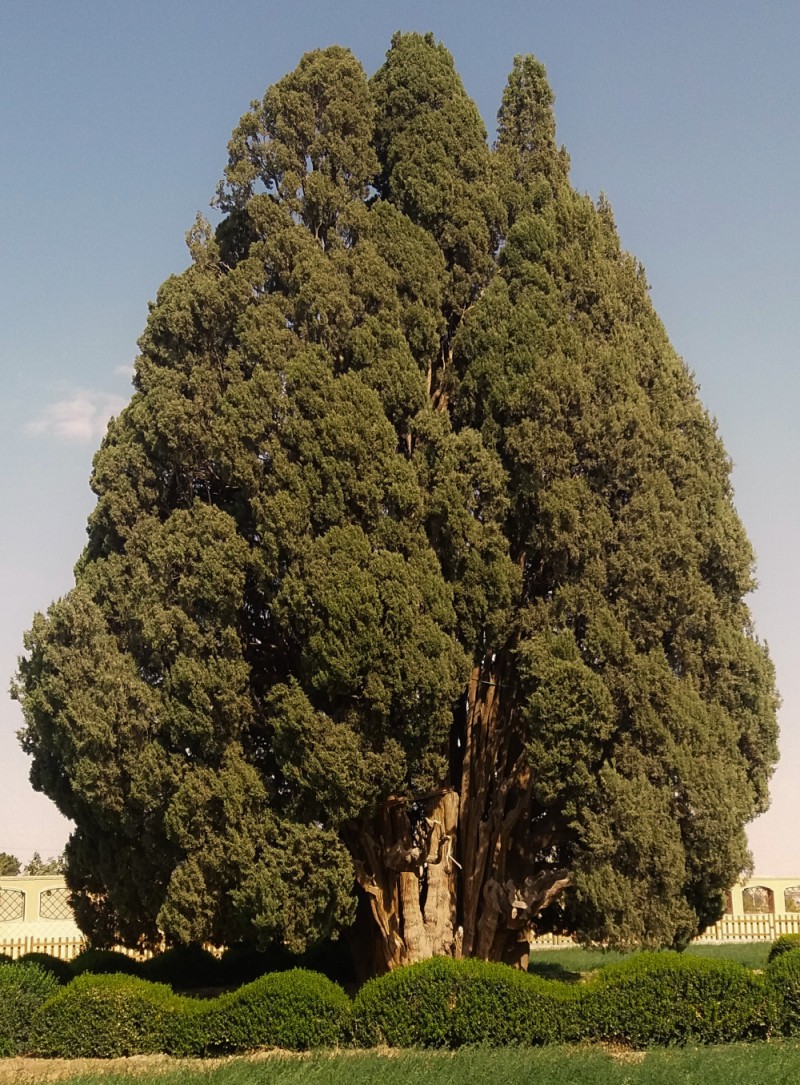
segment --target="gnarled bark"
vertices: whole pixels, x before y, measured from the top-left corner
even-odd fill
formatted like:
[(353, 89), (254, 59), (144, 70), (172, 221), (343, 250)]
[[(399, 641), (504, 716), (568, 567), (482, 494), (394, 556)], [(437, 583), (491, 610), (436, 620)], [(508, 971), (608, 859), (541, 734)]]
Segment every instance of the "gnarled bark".
[(488, 658), (473, 668), (468, 689), (468, 706), (456, 745), (462, 757), (451, 773), (456, 784), (412, 801), (398, 795), (385, 802), (374, 818), (353, 827), (348, 837), (358, 883), (369, 902), (378, 966), (381, 971), (434, 956), (472, 956), (526, 966), (530, 933), (537, 917), (569, 884), (568, 870), (552, 867), (532, 868), (530, 860), (553, 833), (531, 828), (530, 811), (533, 773), (525, 755), (524, 743), (513, 716), (513, 669), (509, 654), (501, 659)]
[(455, 859), (458, 797), (452, 789), (443, 789), (412, 804), (399, 797), (386, 801), (373, 821), (356, 826), (348, 836), (358, 883), (367, 898), (373, 920), (372, 936), (377, 946), (375, 957), (379, 970), (383, 971), (435, 955), (455, 955), (460, 942), (457, 936), (457, 863)]

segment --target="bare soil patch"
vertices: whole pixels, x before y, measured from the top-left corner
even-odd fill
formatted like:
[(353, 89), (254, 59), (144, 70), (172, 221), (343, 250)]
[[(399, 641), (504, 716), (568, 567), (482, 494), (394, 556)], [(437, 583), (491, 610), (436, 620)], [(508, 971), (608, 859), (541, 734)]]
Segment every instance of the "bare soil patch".
[(183, 1059), (160, 1054), (156, 1055), (144, 1055), (107, 1059), (57, 1059), (14, 1057), (0, 1060), (0, 1085), (22, 1085), (26, 1083), (64, 1080), (82, 1073), (109, 1073), (126, 1074), (134, 1077), (144, 1073), (177, 1071), (183, 1069), (195, 1070), (217, 1068), (233, 1059), (239, 1062), (257, 1062), (276, 1057), (306, 1057), (295, 1053), (275, 1050), (217, 1059)]
[[(162, 1054), (133, 1056), (109, 1059), (77, 1059), (13, 1058), (0, 1059), (0, 1085), (37, 1085), (41, 1082), (64, 1081), (81, 1074), (120, 1074), (135, 1077), (147, 1073), (208, 1070), (217, 1069), (229, 1063), (258, 1063), (278, 1058), (302, 1060), (313, 1057), (311, 1052), (295, 1052), (279, 1049), (271, 1049), (251, 1053), (210, 1059), (192, 1058), (178, 1058)], [(610, 1043), (574, 1045), (571, 1051), (601, 1050), (616, 1061), (636, 1065), (645, 1059), (645, 1052)], [(360, 1049), (335, 1049), (325, 1053), (330, 1057), (378, 1055), (383, 1058), (397, 1057), (403, 1053), (399, 1049), (379, 1047), (367, 1051)], [(458, 1052), (442, 1050), (436, 1053), (441, 1057), (454, 1057)], [(321, 1051), (313, 1055), (319, 1059)], [(565, 1052), (571, 1049), (560, 1049)]]

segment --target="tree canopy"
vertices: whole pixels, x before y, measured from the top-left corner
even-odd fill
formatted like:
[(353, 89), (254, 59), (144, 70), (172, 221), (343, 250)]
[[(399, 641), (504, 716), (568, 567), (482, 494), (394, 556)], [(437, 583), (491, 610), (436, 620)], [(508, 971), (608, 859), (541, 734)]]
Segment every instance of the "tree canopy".
[(29, 875), (60, 875), (64, 873), (65, 869), (65, 860), (63, 855), (49, 857), (44, 859), (38, 851), (35, 851), (29, 861), (24, 868), (24, 874)]
[(199, 217), (188, 236), (191, 266), (161, 285), (141, 339), (131, 403), (108, 428), (91, 479), (97, 498), (73, 590), (32, 623), (17, 680), (34, 783), (75, 823), (66, 870), (81, 925), (96, 941), (280, 941), (295, 951), (351, 927), (373, 970), (438, 953), (520, 961), (531, 931), (570, 930), (579, 937), (623, 944), (683, 944), (722, 911), (723, 892), (749, 863), (743, 826), (766, 806), (776, 747), (774, 674), (743, 599), (753, 587), (753, 555), (733, 505), (728, 458), (689, 373), (653, 310), (642, 265), (621, 249), (610, 206), (570, 187), (568, 155), (556, 144), (552, 94), (539, 61), (517, 57), (504, 92), (493, 146), (445, 48), (428, 35), (395, 35), (382, 68), (369, 80), (350, 51), (338, 46), (310, 53), (243, 116), (230, 141), (216, 229)]
[(10, 853), (0, 852), (0, 876), (15, 876), (20, 874), (21, 868), (20, 860)]

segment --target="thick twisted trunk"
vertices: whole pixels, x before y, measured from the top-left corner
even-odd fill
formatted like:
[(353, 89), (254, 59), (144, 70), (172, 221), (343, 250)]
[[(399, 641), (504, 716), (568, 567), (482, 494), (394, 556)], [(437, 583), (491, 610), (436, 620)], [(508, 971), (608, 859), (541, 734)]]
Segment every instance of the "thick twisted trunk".
[(349, 837), (358, 883), (365, 895), (372, 919), (373, 959), (379, 972), (436, 955), (458, 955), (457, 918), (457, 885), (455, 852), (457, 844), (458, 796), (452, 789), (444, 788), (412, 805), (400, 798), (391, 799), (381, 807), (378, 817), (367, 823), (362, 823)]
[(568, 871), (548, 865), (532, 865), (541, 841), (531, 827), (530, 808), (533, 778), (513, 711), (513, 670), (509, 653), (503, 659), (487, 659), (473, 668), (468, 689), (468, 706), (454, 744), (457, 754), (450, 772), (454, 784), (413, 801), (398, 796), (387, 800), (374, 818), (353, 828), (348, 838), (358, 882), (369, 905), (371, 948), (367, 954), (374, 970), (384, 971), (436, 955), (477, 957), (525, 967), (531, 930), (540, 911), (553, 901), (569, 882)]

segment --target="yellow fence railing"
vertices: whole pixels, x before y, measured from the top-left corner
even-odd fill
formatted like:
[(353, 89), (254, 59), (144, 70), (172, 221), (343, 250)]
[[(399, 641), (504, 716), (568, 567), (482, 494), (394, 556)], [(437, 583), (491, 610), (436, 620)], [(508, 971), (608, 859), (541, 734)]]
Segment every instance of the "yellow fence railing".
[[(731, 914), (723, 916), (719, 921), (693, 940), (695, 944), (719, 944), (743, 942), (771, 942), (782, 935), (800, 933), (800, 914), (775, 914)], [(533, 939), (531, 943), (532, 950), (564, 947), (576, 945), (569, 936), (563, 935), (545, 934)]]
[(785, 934), (800, 934), (800, 914), (739, 914), (723, 916), (716, 924), (706, 929), (694, 942), (702, 944), (734, 942), (772, 941)]
[(79, 937), (57, 938), (50, 938), (35, 936), (26, 936), (11, 938), (4, 938), (0, 937), (0, 952), (15, 959), (31, 952), (44, 953), (62, 960), (69, 961), (76, 957), (87, 944), (85, 939)]
[[(773, 915), (769, 914), (727, 915), (693, 940), (697, 944), (716, 944), (723, 943), (772, 941), (784, 934), (795, 933), (800, 934), (800, 913), (793, 915)], [(29, 936), (3, 939), (0, 935), (0, 952), (15, 959), (32, 952), (44, 953), (68, 961), (76, 957), (87, 944), (84, 938), (48, 938)], [(567, 947), (575, 944), (568, 935), (546, 934), (534, 939), (531, 944), (532, 949)], [(117, 947), (123, 952), (136, 957), (145, 957), (150, 955)]]

